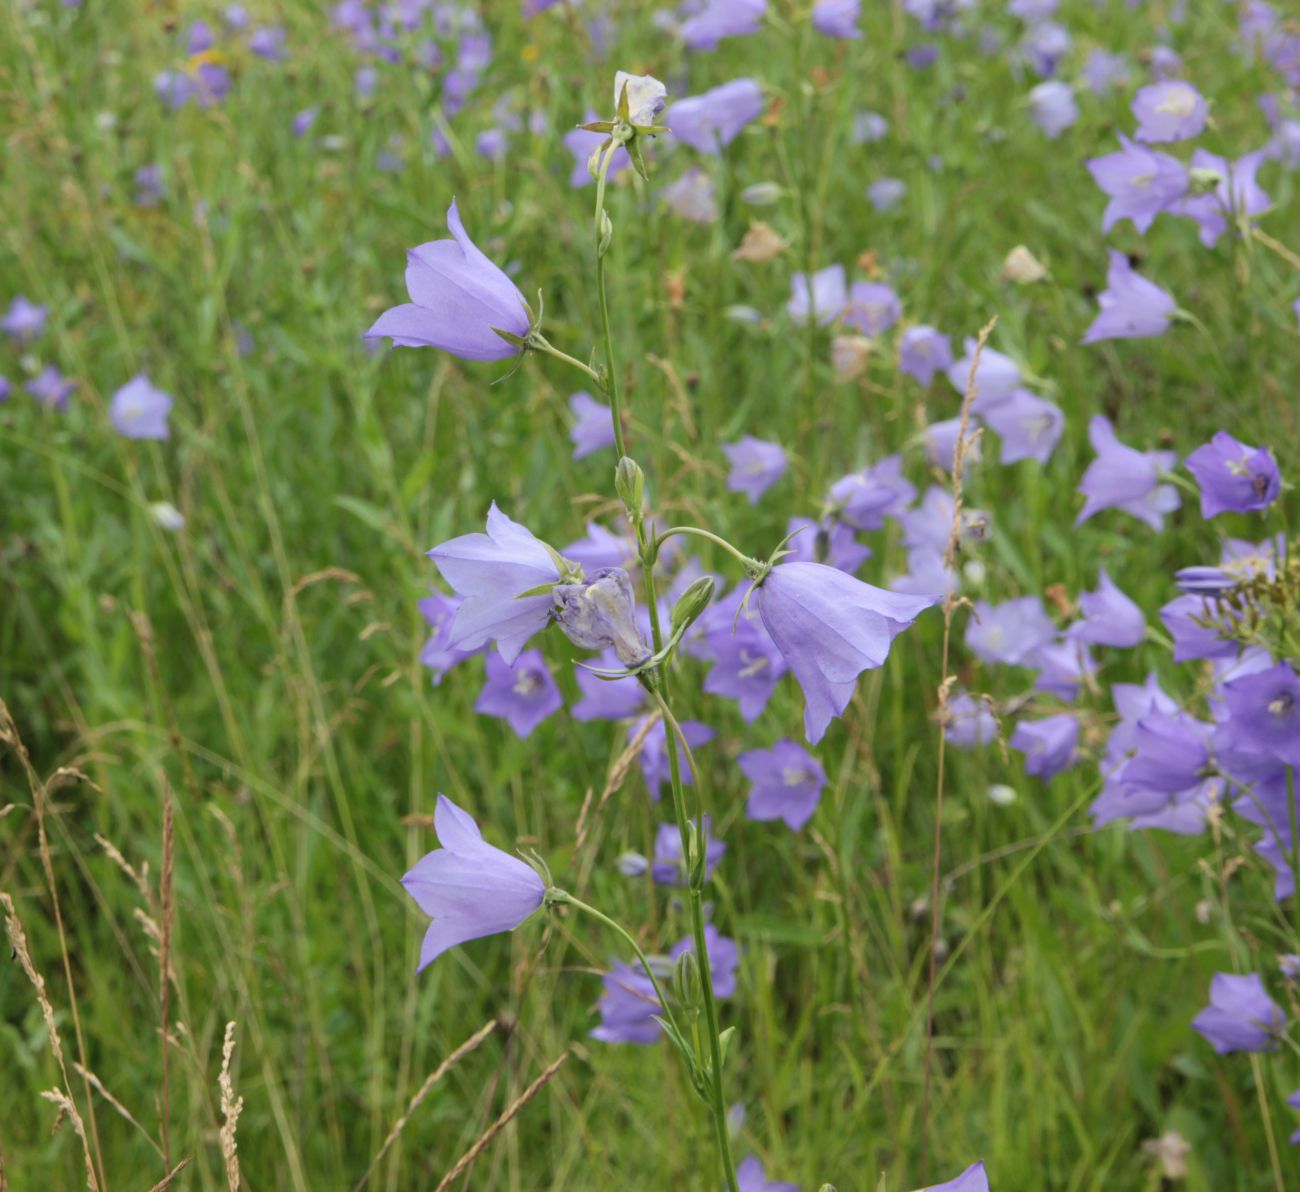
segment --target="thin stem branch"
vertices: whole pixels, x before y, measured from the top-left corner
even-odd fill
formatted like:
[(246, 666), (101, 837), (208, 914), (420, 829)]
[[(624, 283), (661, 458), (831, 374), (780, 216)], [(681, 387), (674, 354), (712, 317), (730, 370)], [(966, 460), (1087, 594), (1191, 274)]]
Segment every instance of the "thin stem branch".
[(724, 549), (740, 562), (748, 572), (763, 567), (758, 561), (746, 555), (732, 544), (713, 532), (695, 526), (674, 526), (657, 535), (653, 544), (653, 549), (656, 554), (664, 542), (674, 536), (691, 536), (706, 540)]
[(598, 171), (594, 228), (596, 252), (596, 283), (602, 332), (605, 367), (605, 391), (611, 402), (616, 448), (619, 458), (627, 456), (623, 425), (621, 396), (615, 361), (605, 273), (605, 259), (609, 245), (604, 244), (604, 226), (608, 218), (605, 208), (605, 194), (607, 178), (613, 157), (620, 145), (611, 142), (602, 157)]

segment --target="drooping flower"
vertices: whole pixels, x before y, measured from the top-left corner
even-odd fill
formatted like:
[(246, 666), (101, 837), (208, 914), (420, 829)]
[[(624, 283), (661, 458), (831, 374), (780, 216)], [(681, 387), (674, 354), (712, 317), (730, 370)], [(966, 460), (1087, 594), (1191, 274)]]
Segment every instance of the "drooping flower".
[[(1022, 375), (1019, 366), (1008, 356), (986, 345), (979, 353), (979, 362), (974, 378), (976, 395), (972, 403), (972, 412), (982, 417), (994, 406), (1010, 398), (1020, 385)], [(965, 396), (977, 345), (977, 340), (966, 338), (964, 355), (952, 363), (947, 370), (948, 379), (956, 391)]]
[(813, 563), (788, 562), (773, 568), (753, 592), (762, 621), (799, 682), (805, 696), (805, 726), (808, 740), (814, 744), (822, 738), (831, 719), (842, 715), (852, 696), (859, 673), (884, 665), (894, 637), (907, 628), (920, 613), (938, 601), (938, 595), (909, 595), (880, 589), (857, 580), (836, 569)]
[(581, 459), (597, 451), (614, 445), (616, 441), (611, 407), (596, 401), (587, 391), (579, 391), (570, 396), (568, 404), (575, 421), (569, 432), (569, 437), (574, 445), (572, 459)]
[(448, 645), (451, 626), (456, 612), (462, 602), (460, 597), (448, 595), (434, 590), (431, 594), (418, 602), (418, 607), (431, 632), (421, 651), (420, 662), (433, 672), (433, 683), (438, 686), (447, 672), (476, 652), (457, 649)]
[[(689, 879), (683, 857), (680, 833), (675, 823), (661, 823), (656, 831), (654, 856), (651, 871), (655, 883), (672, 886), (685, 886)], [(705, 880), (710, 877), (726, 851), (726, 844), (712, 837), (710, 817), (704, 816), (704, 844)]]
[(1089, 54), (1084, 63), (1083, 75), (1092, 91), (1098, 95), (1104, 95), (1127, 84), (1130, 72), (1129, 62), (1122, 54), (1109, 52), (1097, 46)]
[[(757, 1156), (749, 1155), (736, 1167), (736, 1178), (740, 1192), (799, 1192), (799, 1187), (795, 1183), (767, 1179), (766, 1172), (762, 1163)], [(822, 0), (817, 7), (822, 7), (828, 0)], [(831, 3), (837, 3), (841, 0), (830, 0)]]
[(727, 483), (728, 491), (747, 494), (750, 504), (756, 504), (763, 494), (784, 475), (787, 465), (786, 451), (778, 444), (761, 440), (746, 434), (737, 442), (723, 445), (722, 450), (732, 466)]
[(126, 438), (164, 440), (169, 438), (168, 418), (173, 402), (169, 395), (152, 385), (144, 374), (139, 374), (115, 392), (111, 400), (109, 412), (110, 421), (116, 431)]
[(819, 761), (805, 749), (788, 739), (781, 739), (770, 749), (751, 750), (740, 754), (736, 762), (752, 785), (745, 812), (750, 819), (759, 821), (782, 820), (793, 830), (800, 830), (814, 814), (826, 782), (826, 774)]
[(1095, 674), (1098, 666), (1085, 643), (1067, 639), (1059, 642), (1050, 642), (1038, 647), (1025, 662), (1036, 670), (1035, 689), (1052, 693), (1067, 701), (1076, 700), (1081, 682)]
[(1069, 638), (1076, 641), (1122, 648), (1136, 647), (1144, 640), (1146, 629), (1145, 617), (1139, 606), (1117, 587), (1103, 567), (1099, 575), (1099, 586), (1096, 591), (1081, 593), (1079, 600), (1081, 619), (1070, 626), (1065, 633)]
[(1102, 231), (1107, 232), (1122, 219), (1130, 219), (1139, 233), (1146, 233), (1159, 213), (1171, 210), (1187, 191), (1189, 181), (1187, 170), (1176, 158), (1136, 143), (1120, 133), (1121, 151), (1090, 160), (1087, 165), (1097, 184), (1110, 199), (1103, 216)]
[(1260, 976), (1256, 973), (1242, 975), (1216, 973), (1211, 980), (1209, 1005), (1192, 1020), (1192, 1027), (1206, 1039), (1219, 1055), (1240, 1051), (1257, 1052), (1271, 1049), (1286, 1025), (1286, 1016), (1267, 994)]
[[(927, 460), (934, 466), (949, 472), (954, 470), (958, 443), (961, 436), (962, 418), (955, 417), (926, 425), (924, 432)], [(970, 419), (967, 426), (963, 451), (963, 459), (967, 464), (978, 461), (981, 457), (981, 430), (978, 420)]]
[(1087, 344), (1107, 339), (1147, 338), (1162, 335), (1168, 328), (1177, 304), (1169, 293), (1134, 271), (1126, 254), (1112, 249), (1107, 277), (1107, 287), (1098, 297), (1100, 313), (1087, 330), (1081, 342)]
[(506, 664), (514, 663), (527, 640), (547, 625), (553, 613), (553, 598), (549, 592), (526, 596), (522, 594), (561, 581), (555, 554), (526, 528), (510, 520), (493, 502), (487, 518), (487, 534), (468, 534), (445, 542), (428, 552), (449, 585), (465, 599), (456, 612), (447, 643), (455, 649), (473, 651), (494, 640)]
[(495, 652), (486, 657), (486, 681), (473, 708), (477, 713), (505, 720), (518, 737), (525, 740), (540, 723), (563, 706), (563, 699), (540, 650), (525, 650), (511, 664)]
[(811, 16), (811, 21), (814, 29), (823, 35), (843, 39), (858, 39), (862, 37), (862, 33), (858, 26), (861, 0), (815, 0)]
[(1203, 595), (1190, 593), (1178, 597), (1164, 605), (1158, 615), (1173, 639), (1175, 663), (1193, 659), (1230, 658), (1237, 656), (1238, 646), (1213, 626), (1214, 604)]
[(1089, 423), (1089, 439), (1098, 457), (1089, 465), (1078, 488), (1087, 499), (1074, 524), (1079, 525), (1104, 509), (1120, 508), (1159, 531), (1163, 528), (1164, 516), (1180, 507), (1181, 500), (1175, 488), (1159, 483), (1160, 474), (1170, 472), (1176, 463), (1175, 453), (1162, 451), (1140, 452), (1118, 441), (1110, 421), (1101, 415), (1095, 415)]
[(22, 345), (32, 342), (43, 334), (48, 315), (48, 307), (34, 303), (21, 294), (13, 299), (4, 317), (0, 321), (0, 327), (15, 343)]
[(993, 605), (981, 600), (974, 602), (965, 641), (975, 655), (986, 662), (1008, 665), (1024, 665), (1035, 651), (1055, 639), (1057, 631), (1039, 596), (1029, 595)]
[(639, 666), (649, 658), (650, 652), (637, 625), (635, 597), (627, 570), (615, 567), (601, 569), (593, 574), (589, 582), (557, 586), (553, 591), (556, 621), (569, 640), (582, 648), (594, 650), (613, 649), (620, 662), (627, 667)]
[(1193, 138), (1203, 130), (1208, 114), (1208, 107), (1205, 100), (1191, 83), (1181, 80), (1165, 80), (1139, 88), (1132, 104), (1132, 112), (1140, 123), (1135, 135), (1138, 140), (1150, 143), (1177, 141)]
[(513, 281), (473, 244), (463, 226), (454, 199), (446, 217), (453, 239), (424, 243), (409, 252), (406, 282), (412, 302), (388, 309), (366, 333), (366, 338), (391, 338), (397, 347), (437, 347), (469, 361), (498, 361), (517, 355), (520, 349), (497, 334), (495, 328), (523, 337), (531, 329), (527, 303)]
[(948, 369), (952, 363), (952, 351), (950, 338), (933, 327), (922, 324), (907, 328), (899, 339), (899, 369), (925, 387), (930, 385), (936, 372), (942, 372)]
[(614, 91), (614, 110), (617, 111), (625, 88), (627, 96), (630, 122), (635, 125), (646, 126), (653, 124), (657, 116), (664, 110), (667, 94), (666, 86), (651, 75), (635, 75), (619, 70), (615, 74)]
[(679, 33), (686, 46), (694, 51), (713, 51), (723, 38), (751, 35), (758, 32), (762, 18), (766, 11), (766, 0), (705, 0), (703, 6), (680, 26)]
[(958, 691), (947, 699), (942, 725), (945, 741), (958, 748), (970, 748), (990, 743), (998, 738), (998, 722), (985, 699), (977, 698), (964, 691)]
[(917, 494), (915, 488), (903, 475), (902, 456), (895, 454), (882, 459), (875, 464), (839, 479), (831, 487), (827, 500), (837, 517), (859, 530), (869, 531), (883, 528), (885, 517), (899, 517)]
[(1252, 512), (1264, 509), (1278, 497), (1281, 486), (1279, 467), (1269, 449), (1248, 446), (1224, 431), (1219, 431), (1205, 444), (1186, 457), (1184, 465), (1195, 477), (1200, 488), (1202, 516), (1208, 520), (1224, 512)]
[(1068, 30), (1061, 24), (1039, 18), (1034, 20), (1019, 46), (1019, 54), (1039, 76), (1049, 79), (1056, 74), (1061, 59), (1067, 55), (1073, 46), (1073, 40)]
[(934, 1185), (918, 1191), (920, 1192), (989, 1192), (989, 1184), (983, 1162), (977, 1162), (954, 1179), (939, 1185)]
[(1030, 458), (1044, 464), (1049, 460), (1063, 433), (1065, 420), (1060, 407), (1024, 389), (1017, 388), (1007, 399), (988, 408), (983, 415), (984, 422), (1001, 438), (1000, 462), (1006, 465)]
[(1044, 782), (1048, 782), (1059, 773), (1073, 765), (1077, 759), (1076, 748), (1079, 732), (1079, 722), (1073, 715), (1063, 714), (1034, 721), (1021, 721), (1016, 727), (1009, 742), (1011, 747), (1025, 754), (1025, 769), (1027, 774), (1039, 776)]
[(824, 326), (835, 320), (843, 311), (847, 298), (845, 271), (843, 265), (835, 264), (818, 271), (812, 277), (811, 288), (807, 275), (801, 272), (794, 273), (791, 279), (791, 297), (786, 306), (787, 313), (794, 322), (805, 325), (810, 319)]
[(434, 919), (422, 942), (419, 965), (420, 971), (449, 948), (473, 939), (514, 929), (541, 907), (545, 892), (544, 880), (526, 863), (486, 843), (473, 818), (440, 793), (434, 813), (435, 829), (442, 847), (427, 854), (402, 878), (402, 884), (420, 908)]
[(765, 107), (760, 84), (754, 78), (738, 78), (698, 95), (685, 98), (673, 104), (665, 114), (664, 120), (676, 138), (700, 152), (716, 156), (740, 134), (741, 130), (760, 115)]

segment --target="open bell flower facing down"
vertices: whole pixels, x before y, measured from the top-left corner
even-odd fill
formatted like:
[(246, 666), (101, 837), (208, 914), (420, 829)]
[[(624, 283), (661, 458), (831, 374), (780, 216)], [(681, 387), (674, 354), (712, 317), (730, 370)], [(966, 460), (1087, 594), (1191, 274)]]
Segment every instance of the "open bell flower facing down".
[(1218, 973), (1211, 980), (1209, 1005), (1193, 1019), (1191, 1026), (1208, 1041), (1217, 1053), (1226, 1054), (1237, 1051), (1256, 1052), (1270, 1050), (1286, 1025), (1286, 1016), (1267, 994), (1260, 976), (1256, 973), (1241, 975)]
[(983, 1162), (977, 1162), (953, 1180), (937, 1185), (928, 1186), (918, 1192), (989, 1192), (989, 1184)]
[(537, 872), (521, 860), (485, 842), (473, 818), (440, 793), (434, 815), (435, 829), (442, 847), (424, 856), (402, 879), (402, 884), (421, 909), (433, 919), (422, 944), (419, 965), (421, 971), (450, 947), (475, 939), (514, 929), (542, 905), (546, 886)]
[(524, 338), (531, 328), (527, 302), (512, 280), (472, 243), (463, 226), (454, 199), (446, 217), (453, 238), (423, 244), (409, 251), (405, 282), (412, 302), (386, 310), (365, 334), (365, 339), (391, 338), (396, 347), (437, 347), (469, 361), (499, 361), (519, 354), (520, 348), (498, 335), (496, 328)]
[(913, 622), (916, 616), (939, 600), (939, 595), (910, 595), (878, 589), (836, 569), (820, 564), (788, 561), (772, 569), (756, 588), (754, 595), (762, 621), (796, 677), (805, 695), (805, 728), (809, 743), (819, 742), (832, 719), (842, 715), (852, 696), (859, 673), (884, 665), (893, 639)]
[(428, 553), (447, 582), (464, 599), (456, 610), (445, 644), (454, 650), (472, 652), (495, 640), (503, 660), (512, 665), (528, 640), (547, 625), (553, 614), (552, 592), (526, 596), (522, 594), (562, 581), (556, 554), (529, 531), (506, 516), (493, 502), (487, 518), (487, 533), (463, 535), (437, 546)]

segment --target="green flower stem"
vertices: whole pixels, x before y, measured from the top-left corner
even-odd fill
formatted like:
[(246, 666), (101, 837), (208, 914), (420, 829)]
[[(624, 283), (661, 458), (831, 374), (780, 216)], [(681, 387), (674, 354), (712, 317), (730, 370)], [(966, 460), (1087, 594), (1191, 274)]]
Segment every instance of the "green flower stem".
[(602, 246), (606, 221), (605, 198), (607, 176), (614, 154), (621, 145), (612, 140), (601, 158), (598, 170), (594, 226), (596, 265), (596, 283), (602, 331), (605, 368), (605, 380), (602, 387), (610, 399), (617, 453), (619, 458), (627, 456), (623, 425), (620, 388), (614, 361), (613, 343), (605, 274), (605, 262), (608, 246)]
[[(722, 1058), (719, 1019), (710, 966), (703, 910), (703, 879), (696, 881), (693, 872), (688, 880), (687, 891), (692, 933), (699, 974), (709, 1051), (705, 1074), (716, 1137), (729, 1192), (740, 1192), (730, 1143), (722, 1081)], [(691, 834), (681, 770), (679, 740), (682, 730), (672, 713), (666, 697), (664, 674), (655, 675), (653, 693), (665, 720), (665, 741), (668, 756), (674, 815), (680, 835), (683, 859), (694, 872), (696, 867), (689, 851)], [(704, 843), (704, 819), (702, 809), (695, 834), (701, 848)]]
[(553, 888), (547, 892), (547, 901), (553, 905), (568, 905), (591, 916), (618, 933), (632, 950), (649, 978), (663, 1011), (664, 1015), (682, 1037), (687, 1037), (682, 1033), (672, 1008), (648, 959), (634, 937), (620, 924), (600, 911), (563, 890)]
[(1300, 947), (1300, 835), (1297, 830), (1300, 825), (1300, 813), (1297, 808), (1296, 768), (1289, 764), (1286, 768), (1289, 819), (1292, 844), (1290, 858), (1294, 887), (1294, 891), (1291, 898), (1296, 934), (1296, 943)]
[(532, 350), (541, 352), (568, 364), (582, 372), (604, 392), (605, 386), (599, 373), (576, 358), (554, 347), (539, 333), (534, 333), (529, 340), (529, 345)]
[(655, 556), (664, 542), (674, 536), (691, 536), (706, 540), (724, 549), (740, 562), (748, 574), (756, 576), (763, 571), (764, 565), (757, 560), (746, 555), (728, 541), (709, 531), (693, 526), (675, 526), (666, 530), (655, 538), (653, 545)]

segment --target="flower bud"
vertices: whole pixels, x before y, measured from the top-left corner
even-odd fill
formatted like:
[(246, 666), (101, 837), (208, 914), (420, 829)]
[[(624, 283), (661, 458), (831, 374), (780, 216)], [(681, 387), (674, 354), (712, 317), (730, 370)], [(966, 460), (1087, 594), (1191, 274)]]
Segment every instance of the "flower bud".
[(629, 516), (635, 523), (642, 515), (644, 504), (644, 474), (638, 463), (626, 456), (620, 459), (616, 467), (615, 478), (615, 488), (626, 509)]
[(612, 241), (614, 228), (612, 221), (606, 212), (602, 209), (600, 213), (600, 237), (597, 249), (598, 256), (603, 257), (607, 252)]
[(1024, 285), (1040, 282), (1046, 278), (1047, 270), (1024, 245), (1018, 245), (1010, 251), (1003, 264), (1002, 278)]
[(715, 589), (715, 582), (711, 576), (704, 576), (692, 582), (677, 600), (671, 614), (671, 634), (675, 637), (689, 627), (712, 602)]
[(770, 181), (750, 185), (741, 191), (741, 199), (747, 204), (754, 206), (769, 206), (779, 202), (783, 195), (783, 189), (778, 182)]
[(642, 877), (649, 869), (649, 860), (643, 855), (632, 851), (628, 851), (621, 854), (616, 860), (616, 867), (622, 876), (630, 878)]
[(688, 1011), (693, 1011), (702, 1007), (702, 991), (698, 961), (693, 950), (686, 950), (677, 959), (673, 976), (675, 998), (679, 1005)]
[(613, 648), (620, 661), (630, 667), (644, 663), (650, 654), (636, 625), (635, 600), (630, 578), (623, 568), (602, 568), (589, 583), (559, 585), (552, 590), (557, 621), (565, 635), (579, 647), (594, 650)]

